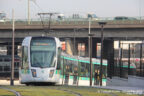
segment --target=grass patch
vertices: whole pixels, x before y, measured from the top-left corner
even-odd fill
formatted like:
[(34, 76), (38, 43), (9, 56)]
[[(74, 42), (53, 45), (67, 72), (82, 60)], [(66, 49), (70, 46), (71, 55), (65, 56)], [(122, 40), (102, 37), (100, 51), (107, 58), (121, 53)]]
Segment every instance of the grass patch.
[(15, 94), (11, 92), (4, 89), (0, 89), (0, 96), (15, 96)]
[(5, 87), (10, 88), (17, 91), (23, 96), (76, 96), (74, 94), (70, 94), (70, 93), (59, 90), (53, 89), (48, 88), (50, 87), (36, 86), (7, 86)]
[[(101, 89), (97, 88), (85, 87), (69, 86), (3, 86), (9, 88), (10, 88), (19, 92), (21, 92), (19, 93), (23, 96), (75, 96), (77, 95), (70, 93), (72, 92), (79, 93), (83, 96), (139, 96), (137, 95), (129, 94), (113, 90)], [(67, 90), (69, 91), (64, 91)], [(141, 96), (143, 96), (142, 94)]]

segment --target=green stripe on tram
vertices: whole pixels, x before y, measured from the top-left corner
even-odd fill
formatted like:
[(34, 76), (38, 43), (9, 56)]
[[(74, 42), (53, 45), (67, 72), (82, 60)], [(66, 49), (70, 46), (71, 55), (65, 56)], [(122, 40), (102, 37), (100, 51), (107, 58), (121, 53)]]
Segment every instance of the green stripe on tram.
[[(121, 67), (128, 68), (128, 67), (129, 66), (125, 65)], [(134, 68), (134, 66), (130, 66), (130, 68)]]
[[(90, 78), (88, 77), (79, 77), (80, 80), (88, 80), (89, 82)], [(108, 80), (103, 78), (102, 81), (105, 82)], [(96, 80), (94, 79), (93, 77), (92, 81)]]
[(79, 60), (67, 57), (64, 57), (64, 59), (75, 61), (77, 61)]
[(70, 79), (73, 79), (75, 77), (73, 76), (69, 76)]
[(106, 82), (108, 80), (106, 79), (102, 79), (102, 82)]
[(79, 77), (81, 81), (82, 80), (90, 80), (89, 77)]
[(58, 70), (56, 70), (55, 74), (58, 74)]
[[(77, 61), (85, 63), (91, 63), (89, 61), (81, 60), (74, 59), (69, 57), (62, 56), (60, 57), (68, 60)], [(93, 64), (95, 64), (99, 65), (101, 64), (97, 62), (93, 62)], [(129, 66), (125, 65), (121, 67), (128, 68), (128, 67)], [(102, 65), (107, 66), (107, 63), (103, 63)], [(135, 68), (132, 66), (130, 66), (130, 68)], [(117, 67), (119, 67), (118, 65)]]
[[(81, 60), (79, 60), (67, 57), (63, 56), (60, 57), (68, 60), (77, 61), (85, 63), (91, 63), (89, 61)], [(92, 63), (95, 64), (100, 65), (100, 63), (94, 62)], [(103, 63), (102, 65), (107, 66), (107, 63)]]
[(79, 60), (77, 61), (85, 63), (91, 63), (89, 61)]
[(61, 74), (61, 70), (56, 70), (55, 74)]
[[(120, 67), (127, 68), (128, 68), (128, 65), (124, 65)], [(134, 68), (134, 66), (130, 66), (130, 68)], [(118, 65), (117, 67), (119, 67)]]

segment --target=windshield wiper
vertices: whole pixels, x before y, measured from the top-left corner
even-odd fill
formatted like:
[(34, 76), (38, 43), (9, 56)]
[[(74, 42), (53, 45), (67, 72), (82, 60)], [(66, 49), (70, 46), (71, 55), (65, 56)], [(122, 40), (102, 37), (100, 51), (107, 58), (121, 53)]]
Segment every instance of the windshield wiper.
[(40, 65), (40, 68), (48, 68), (48, 66), (44, 66)]

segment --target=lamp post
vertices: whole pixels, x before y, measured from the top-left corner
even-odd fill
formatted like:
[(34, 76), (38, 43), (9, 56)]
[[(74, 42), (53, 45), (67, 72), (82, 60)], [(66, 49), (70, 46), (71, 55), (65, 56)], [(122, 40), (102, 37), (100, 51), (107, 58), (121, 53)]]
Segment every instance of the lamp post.
[(104, 38), (103, 37), (103, 33), (104, 25), (106, 25), (106, 22), (98, 22), (98, 23), (101, 27), (101, 54), (100, 67), (100, 86), (102, 86), (102, 77), (103, 71), (102, 67), (103, 59), (103, 42)]
[(14, 44), (15, 40), (14, 42), (15, 32), (15, 26), (14, 13), (14, 8), (12, 11), (13, 24), (12, 25), (12, 56), (11, 69), (11, 76), (10, 85), (13, 86), (14, 84), (14, 53), (15, 55), (14, 48)]

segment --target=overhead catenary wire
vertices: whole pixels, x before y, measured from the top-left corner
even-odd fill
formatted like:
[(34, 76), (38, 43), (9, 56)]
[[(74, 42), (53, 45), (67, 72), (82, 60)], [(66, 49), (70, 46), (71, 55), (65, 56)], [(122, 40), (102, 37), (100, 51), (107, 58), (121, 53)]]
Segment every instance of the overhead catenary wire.
[[(38, 13), (38, 14), (40, 17), (42, 25), (46, 35), (47, 35), (47, 29), (49, 34), (51, 29), (51, 27), (50, 29), (51, 25), (51, 19), (53, 15), (57, 14), (59, 14), (55, 12), (51, 12), (49, 13)], [(48, 21), (48, 26), (45, 27), (46, 24), (43, 22), (47, 20), (44, 20), (45, 17)], [(47, 17), (45, 16), (49, 16), (49, 19), (46, 18)]]
[(40, 10), (41, 12), (45, 12), (44, 11), (39, 5), (36, 1), (37, 0), (31, 0)]

